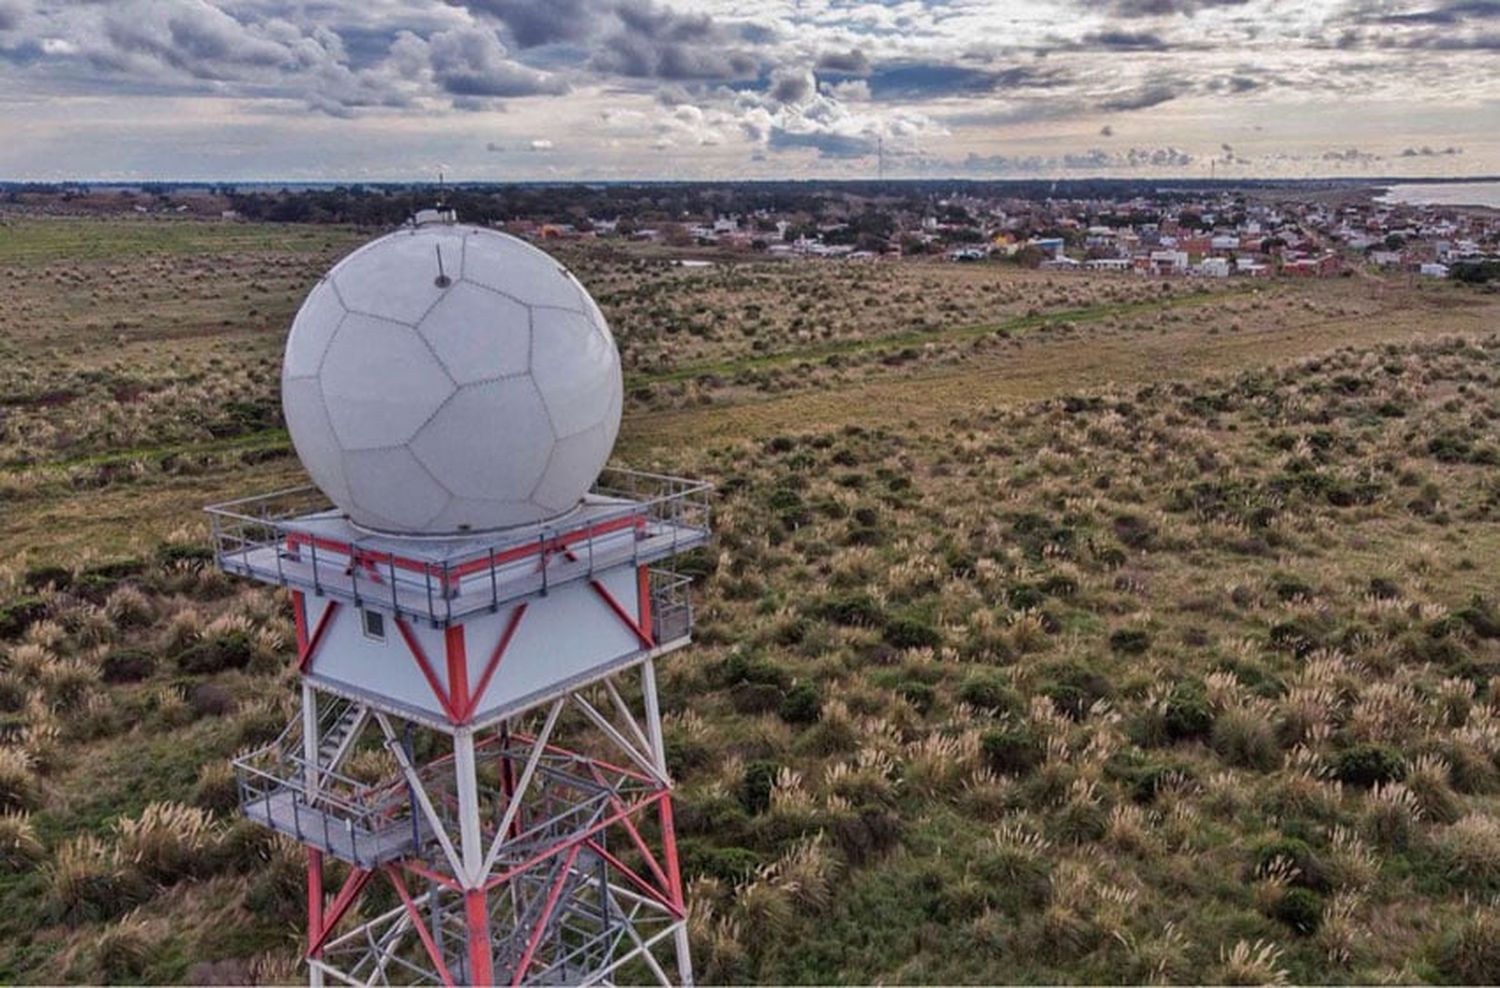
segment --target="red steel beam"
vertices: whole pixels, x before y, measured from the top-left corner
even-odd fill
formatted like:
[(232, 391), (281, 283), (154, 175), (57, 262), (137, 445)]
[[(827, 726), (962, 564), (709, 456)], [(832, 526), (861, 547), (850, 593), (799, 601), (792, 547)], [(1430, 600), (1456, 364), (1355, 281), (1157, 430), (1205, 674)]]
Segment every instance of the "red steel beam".
[(444, 641), (447, 675), (449, 706), (453, 712), (459, 715), (457, 720), (466, 721), (472, 709), (468, 678), (468, 665), (465, 642), (465, 632), (463, 624), (455, 624), (445, 628)]
[(617, 616), (637, 637), (645, 648), (652, 648), (655, 644), (654, 640), (650, 634), (629, 612), (598, 579), (590, 580), (590, 584), (596, 592), (606, 603)]
[(516, 988), (522, 983), (535, 955), (536, 950), (545, 934), (548, 923), (569, 877), (573, 865), (582, 847), (581, 843), (574, 845), (563, 864), (558, 878), (550, 892), (548, 898), (531, 934), (524, 952), (513, 975), (511, 988)]
[(521, 602), (513, 609), (509, 620), (476, 685), (464, 714), (464, 721), (471, 719), (491, 680), (498, 668), (505, 652), (508, 647), (527, 608), (527, 603)]
[(323, 910), (324, 900), (322, 866), (322, 851), (308, 846), (307, 877), (307, 955), (314, 958), (319, 952), (316, 945), (320, 940), (323, 930)]
[[(400, 898), (429, 957), (435, 966), (442, 984), (450, 987), (455, 983), (437, 946), (427, 926), (428, 921), (417, 908), (399, 872), (394, 866), (387, 864), (384, 870)], [(435, 889), (432, 894), (437, 894)]]
[(364, 548), (356, 550), (351, 543), (304, 533), (289, 533), (287, 539), (289, 546), (311, 545), (319, 549), (342, 554), (354, 561), (392, 565), (398, 569), (421, 574), (458, 579), (474, 573), (487, 571), (490, 567), (541, 553), (560, 551), (571, 542), (585, 540), (601, 535), (632, 528), (644, 528), (646, 521), (644, 513), (609, 520), (561, 534), (550, 540), (531, 542), (494, 554), (493, 560), (488, 554), (446, 569), (443, 564), (420, 561), (390, 553)]
[(489, 986), (494, 984), (492, 947), (490, 942), (487, 903), (487, 896), (484, 889), (470, 889), (465, 891), (465, 911), (468, 941), (467, 945), (470, 969), (469, 974), (472, 984), (480, 986)]
[[(335, 614), (341, 606), (338, 601), (330, 600), (320, 616), (311, 636), (307, 638), (304, 646), (299, 647), (298, 662), (298, 670), (302, 673), (306, 672), (326, 630)], [(303, 622), (304, 630), (306, 621), (304, 610)]]
[(637, 579), (638, 601), (638, 628), (650, 630), (652, 626), (652, 613), (650, 589), (650, 571), (648, 566), (642, 564), (638, 569)]
[(455, 724), (459, 722), (459, 715), (438, 679), (428, 659), (416, 638), (408, 622), (403, 618), (396, 616), (395, 623), (410, 653), (417, 663), (435, 697), (450, 721)]
[(534, 855), (515, 866), (486, 880), (482, 888), (489, 890), (508, 881), (542, 861), (563, 851), (577, 847), (597, 833), (611, 826), (626, 816), (633, 815), (669, 794), (663, 790), (647, 796), (636, 803), (626, 805), (624, 809), (591, 825), (587, 828)]
[(373, 872), (355, 867), (350, 873), (343, 885), (324, 915), (321, 929), (316, 939), (309, 947), (308, 955), (311, 956), (322, 949), (334, 929), (344, 916), (354, 901), (373, 877)]
[(308, 630), (307, 626), (304, 591), (293, 589), (292, 594), (297, 652), (299, 656), (306, 650), (308, 639)]
[(462, 891), (462, 885), (454, 878), (438, 872), (411, 858), (402, 858), (399, 863), (404, 869), (429, 881), (437, 883), (456, 891)]
[(657, 901), (680, 919), (683, 915), (679, 907), (674, 904), (668, 895), (624, 864), (621, 860), (593, 839), (585, 840), (585, 845), (605, 860), (617, 871), (624, 875), (644, 893)]
[(679, 913), (685, 915), (685, 905), (679, 859), (676, 845), (672, 801), (669, 795), (658, 803), (662, 845), (668, 876), (668, 887)]
[[(649, 847), (627, 815), (620, 820), (620, 825), (624, 828), (662, 888), (669, 888), (669, 879), (655, 859)], [(594, 764), (588, 765), (597, 782), (607, 787), (607, 782)], [(609, 799), (612, 807), (619, 811), (623, 804), (617, 795), (611, 795)]]

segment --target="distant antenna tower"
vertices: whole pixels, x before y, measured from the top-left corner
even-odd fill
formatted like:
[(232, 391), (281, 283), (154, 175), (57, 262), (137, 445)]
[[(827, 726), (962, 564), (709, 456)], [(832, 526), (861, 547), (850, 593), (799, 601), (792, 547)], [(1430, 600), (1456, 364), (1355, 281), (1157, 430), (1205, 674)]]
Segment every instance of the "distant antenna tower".
[[(454, 223), (449, 212), (382, 237), (341, 260), (310, 293), (293, 322), (283, 365), (282, 403), (295, 450), (317, 486), (211, 506), (217, 564), (226, 572), (289, 589), (294, 610), (301, 709), (273, 743), (234, 760), (243, 814), (307, 847), (307, 959), (311, 984), (593, 984), (627, 978), (692, 984), (692, 972), (655, 663), (688, 644), (692, 618), (688, 579), (671, 570), (672, 559), (709, 538), (708, 484), (618, 470), (600, 476), (619, 430), (623, 393), (619, 355), (599, 309), (575, 278), (543, 252), (503, 233)], [(328, 857), (348, 866), (337, 890), (323, 887)], [(462, 262), (432, 272), (434, 255)]]
[(883, 181), (884, 176), (883, 138), (884, 136), (877, 136), (877, 179)]

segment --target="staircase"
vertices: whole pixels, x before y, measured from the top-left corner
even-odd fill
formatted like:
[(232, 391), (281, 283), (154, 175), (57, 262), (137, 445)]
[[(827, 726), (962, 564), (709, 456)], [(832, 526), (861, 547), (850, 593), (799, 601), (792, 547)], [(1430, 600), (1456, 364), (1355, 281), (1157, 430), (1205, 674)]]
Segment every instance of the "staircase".
[(335, 704), (331, 704), (320, 720), (328, 719), (329, 723), (320, 725), (318, 753), (318, 770), (336, 770), (350, 750), (369, 719), (369, 708), (348, 700)]
[(420, 840), (405, 786), (392, 786), (389, 779), (375, 786), (357, 780), (338, 770), (360, 737), (371, 716), (367, 705), (331, 697), (318, 710), (318, 743), (315, 763), (309, 764), (305, 756), (302, 718), (296, 717), (273, 744), (235, 759), (243, 813), (252, 819), (351, 864), (368, 869), (414, 852)]

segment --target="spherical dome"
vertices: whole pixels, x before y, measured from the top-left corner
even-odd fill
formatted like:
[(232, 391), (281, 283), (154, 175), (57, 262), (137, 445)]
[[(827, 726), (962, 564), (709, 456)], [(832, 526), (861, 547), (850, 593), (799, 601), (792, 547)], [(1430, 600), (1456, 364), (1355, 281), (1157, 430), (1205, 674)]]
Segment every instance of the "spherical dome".
[(372, 241), (340, 261), (311, 291), (295, 318), (285, 352), (282, 379), (283, 410), (296, 452), (313, 480), (357, 525), (384, 531), (435, 535), (508, 527), (553, 518), (575, 507), (607, 461), (619, 429), (623, 392), (618, 352), (603, 316), (581, 284), (550, 256), (523, 241), (489, 230), (446, 222), (410, 227)]

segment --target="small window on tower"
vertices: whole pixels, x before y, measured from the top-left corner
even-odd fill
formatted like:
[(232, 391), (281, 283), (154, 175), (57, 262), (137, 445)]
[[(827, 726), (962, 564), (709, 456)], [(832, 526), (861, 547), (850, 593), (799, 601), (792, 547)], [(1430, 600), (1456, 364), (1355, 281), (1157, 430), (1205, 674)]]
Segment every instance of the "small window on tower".
[(383, 614), (376, 611), (366, 609), (362, 612), (363, 630), (365, 635), (373, 640), (385, 641), (385, 628)]

